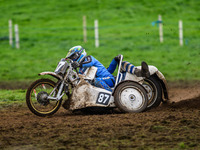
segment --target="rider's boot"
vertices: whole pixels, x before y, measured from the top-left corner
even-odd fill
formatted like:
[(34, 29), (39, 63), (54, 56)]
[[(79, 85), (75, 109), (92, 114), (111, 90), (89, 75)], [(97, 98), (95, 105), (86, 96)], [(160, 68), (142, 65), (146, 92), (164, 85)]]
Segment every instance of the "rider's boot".
[(148, 67), (147, 63), (143, 61), (141, 64), (141, 69), (135, 68), (134, 74), (138, 77), (144, 77), (149, 78), (150, 76), (149, 68)]

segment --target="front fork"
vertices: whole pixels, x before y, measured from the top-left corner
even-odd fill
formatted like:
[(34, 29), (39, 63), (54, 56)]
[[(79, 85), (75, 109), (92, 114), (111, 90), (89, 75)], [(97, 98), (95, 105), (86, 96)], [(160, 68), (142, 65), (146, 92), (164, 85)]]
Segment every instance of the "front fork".
[[(61, 100), (63, 96), (65, 93), (62, 91), (64, 91), (63, 88), (64, 90), (64, 85), (67, 86), (68, 86), (63, 79), (62, 81), (58, 81), (56, 85), (52, 91), (47, 98), (48, 100), (52, 100), (57, 101)], [(53, 93), (55, 93), (56, 89), (58, 89), (58, 93), (57, 94), (55, 98), (55, 95), (52, 96)], [(59, 85), (59, 90), (58, 88)]]

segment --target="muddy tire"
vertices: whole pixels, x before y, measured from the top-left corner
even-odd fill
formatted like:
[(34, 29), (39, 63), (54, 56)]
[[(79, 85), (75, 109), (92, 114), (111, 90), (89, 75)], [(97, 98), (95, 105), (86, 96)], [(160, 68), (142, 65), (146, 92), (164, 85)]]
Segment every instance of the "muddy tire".
[(136, 113), (143, 112), (147, 107), (148, 100), (146, 91), (145, 90), (143, 86), (138, 83), (134, 82), (127, 81), (122, 83), (116, 88), (114, 95), (115, 103), (118, 108), (123, 112)]
[[(42, 116), (43, 117), (47, 116), (52, 115), (57, 112), (61, 105), (62, 101), (63, 100), (57, 101), (52, 101), (47, 99), (47, 97), (51, 92), (55, 86), (57, 84), (51, 80), (47, 79), (39, 79), (32, 83), (28, 89), (26, 95), (26, 103), (31, 112), (38, 116)], [(57, 94), (57, 91), (56, 91), (52, 94)]]
[(156, 77), (152, 76), (149, 78), (145, 79), (144, 83), (142, 84), (146, 90), (147, 92), (148, 99), (148, 103), (147, 108), (149, 109), (154, 107), (158, 107), (160, 104), (162, 100), (162, 88), (160, 84), (160, 83)]

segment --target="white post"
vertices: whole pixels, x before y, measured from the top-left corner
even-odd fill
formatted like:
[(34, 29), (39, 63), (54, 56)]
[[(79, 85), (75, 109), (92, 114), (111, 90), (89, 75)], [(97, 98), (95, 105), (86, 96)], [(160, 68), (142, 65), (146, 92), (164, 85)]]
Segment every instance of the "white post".
[(98, 47), (99, 47), (99, 39), (98, 26), (98, 20), (95, 20), (94, 24), (95, 22), (95, 46)]
[(179, 20), (179, 38), (180, 46), (183, 46), (183, 27), (182, 20)]
[(86, 16), (83, 16), (83, 37), (85, 44), (87, 41), (87, 33), (86, 20)]
[(159, 32), (160, 38), (160, 42), (163, 43), (163, 27), (161, 15), (158, 16), (159, 26)]
[(16, 48), (19, 49), (20, 48), (19, 39), (19, 31), (18, 26), (19, 25), (15, 24), (15, 36)]
[(12, 28), (12, 20), (9, 20), (9, 45), (13, 46), (11, 45), (13, 45), (13, 41)]

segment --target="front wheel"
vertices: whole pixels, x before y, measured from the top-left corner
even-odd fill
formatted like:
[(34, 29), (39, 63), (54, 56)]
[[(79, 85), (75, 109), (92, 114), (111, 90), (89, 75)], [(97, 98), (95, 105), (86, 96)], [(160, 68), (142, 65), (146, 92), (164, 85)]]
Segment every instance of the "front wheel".
[(127, 81), (120, 84), (116, 89), (114, 95), (115, 103), (118, 108), (123, 112), (137, 113), (140, 112), (144, 111), (146, 109), (148, 101), (147, 94), (143, 86), (135, 82), (131, 82)]
[(56, 84), (56, 83), (51, 80), (47, 79), (39, 79), (32, 83), (28, 89), (26, 95), (26, 101), (27, 105), (31, 112), (35, 114), (36, 115), (44, 117), (45, 116), (51, 115), (58, 111), (59, 107), (60, 108), (62, 101), (63, 100), (56, 101), (50, 100), (47, 98), (50, 94), (51, 93), (51, 96), (56, 96), (57, 92), (57, 90), (56, 90), (52, 93), (50, 92), (52, 92)]

